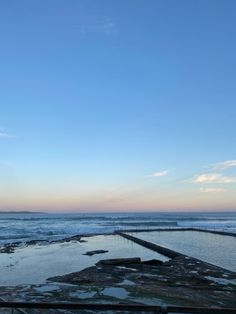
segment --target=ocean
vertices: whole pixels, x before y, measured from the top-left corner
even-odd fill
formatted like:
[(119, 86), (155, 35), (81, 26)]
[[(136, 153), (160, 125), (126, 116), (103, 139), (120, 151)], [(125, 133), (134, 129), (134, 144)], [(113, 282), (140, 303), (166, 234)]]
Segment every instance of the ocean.
[(0, 213), (0, 244), (9, 243), (17, 241), (25, 241), (34, 239), (55, 240), (75, 235), (101, 233), (109, 233), (116, 230), (139, 229), (164, 228), (184, 228), (190, 227), (229, 231), (230, 232), (236, 232), (236, 212), (230, 212), (222, 213), (88, 213), (66, 214), (48, 214), (44, 213), (40, 214), (32, 213), (19, 214), (13, 213), (10, 214)]

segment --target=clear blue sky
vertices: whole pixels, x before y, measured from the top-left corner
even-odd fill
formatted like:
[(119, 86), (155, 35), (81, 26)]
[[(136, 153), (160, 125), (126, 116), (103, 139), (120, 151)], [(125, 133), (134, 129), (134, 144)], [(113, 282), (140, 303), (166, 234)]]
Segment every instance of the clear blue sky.
[(0, 1), (0, 70), (0, 210), (18, 209), (63, 211), (90, 210), (236, 210), (236, 85), (236, 2), (232, 0), (82, 0), (60, 0), (20, 1)]

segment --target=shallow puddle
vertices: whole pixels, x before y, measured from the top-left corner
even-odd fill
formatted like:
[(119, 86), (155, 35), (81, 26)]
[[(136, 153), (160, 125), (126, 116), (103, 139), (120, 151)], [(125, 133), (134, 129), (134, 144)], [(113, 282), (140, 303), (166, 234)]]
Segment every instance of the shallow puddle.
[(121, 299), (125, 299), (127, 298), (129, 294), (126, 290), (127, 289), (116, 287), (108, 287), (110, 288), (105, 288), (102, 292), (103, 295), (105, 295)]

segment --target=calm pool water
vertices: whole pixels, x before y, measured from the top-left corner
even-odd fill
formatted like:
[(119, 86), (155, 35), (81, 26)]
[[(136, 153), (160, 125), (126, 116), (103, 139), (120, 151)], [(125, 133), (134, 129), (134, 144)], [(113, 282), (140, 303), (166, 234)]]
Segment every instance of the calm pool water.
[(194, 231), (176, 231), (172, 232), (168, 231), (162, 231), (160, 232), (145, 232), (129, 233), (132, 235), (147, 241), (149, 241), (174, 250), (187, 255), (194, 257), (219, 266), (236, 272), (236, 238), (234, 237), (220, 235), (200, 232)]
[[(78, 242), (58, 243), (47, 245), (37, 245), (16, 249), (15, 253), (11, 254), (0, 254), (0, 286), (5, 286), (23, 284), (39, 284), (44, 282), (47, 278), (59, 275), (63, 275), (67, 273), (76, 272), (88, 267), (95, 265), (99, 260), (104, 259), (131, 257), (139, 257), (143, 260), (153, 259), (168, 260), (165, 256), (159, 254), (121, 237), (117, 235), (100, 235), (86, 238), (84, 238), (87, 242), (82, 243)], [(88, 251), (101, 250), (101, 249), (110, 251), (107, 253), (90, 256), (82, 255)]]

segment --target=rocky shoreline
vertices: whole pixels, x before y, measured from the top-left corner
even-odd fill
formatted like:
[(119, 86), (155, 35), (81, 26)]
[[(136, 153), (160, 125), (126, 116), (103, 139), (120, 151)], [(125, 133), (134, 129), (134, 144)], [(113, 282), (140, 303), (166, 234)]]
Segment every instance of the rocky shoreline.
[[(81, 271), (70, 273), (60, 276), (56, 276), (48, 278), (46, 283), (38, 285), (22, 285), (0, 288), (0, 297), (6, 300), (11, 301), (52, 302), (71, 302), (104, 303), (162, 305), (197, 306), (231, 308), (236, 308), (236, 273), (224, 269), (190, 257), (180, 254), (166, 261), (161, 261), (157, 259), (147, 260), (142, 260), (138, 257), (130, 257), (111, 259), (102, 259), (93, 266), (85, 268)], [(69, 242), (78, 243), (87, 242), (82, 235), (58, 240), (49, 241), (45, 240), (33, 240), (22, 243), (17, 242), (1, 247), (0, 252), (9, 254), (14, 252), (17, 248), (38, 245), (44, 245)], [(105, 254), (109, 250), (102, 250), (98, 249), (91, 251), (87, 251), (82, 255), (92, 256), (98, 254)], [(86, 235), (90, 237), (95, 235)]]
[(107, 260), (101, 260), (93, 267), (87, 268), (79, 272), (51, 278), (47, 279), (51, 281), (77, 285), (81, 288), (88, 291), (101, 291), (101, 293), (94, 293), (92, 297), (95, 301), (102, 300), (106, 301), (108, 296), (117, 301), (120, 299), (133, 302), (140, 302), (168, 304), (172, 304), (198, 306), (207, 306), (230, 307), (236, 307), (236, 274), (232, 272), (221, 270), (221, 269), (189, 257), (180, 256), (166, 262), (162, 262), (157, 260), (141, 261), (140, 258), (131, 258)]
[(83, 235), (77, 235), (56, 240), (39, 239), (26, 241), (19, 241), (8, 243), (6, 243), (1, 246), (0, 247), (0, 253), (5, 253), (9, 254), (14, 253), (17, 248), (22, 248), (35, 245), (46, 245), (59, 243), (63, 243), (67, 242), (76, 241), (82, 243), (87, 241), (82, 238), (90, 237), (98, 235), (99, 234), (87, 234)]
[(6, 287), (1, 290), (0, 296), (7, 300), (27, 301), (36, 302), (67, 302), (108, 303), (163, 305), (196, 306), (211, 307), (236, 308), (236, 274), (188, 257), (179, 256), (166, 262), (155, 260), (143, 261), (139, 258), (132, 258), (100, 260), (95, 266), (87, 268), (79, 272), (48, 278), (48, 283), (43, 285), (38, 285), (11, 287)]

